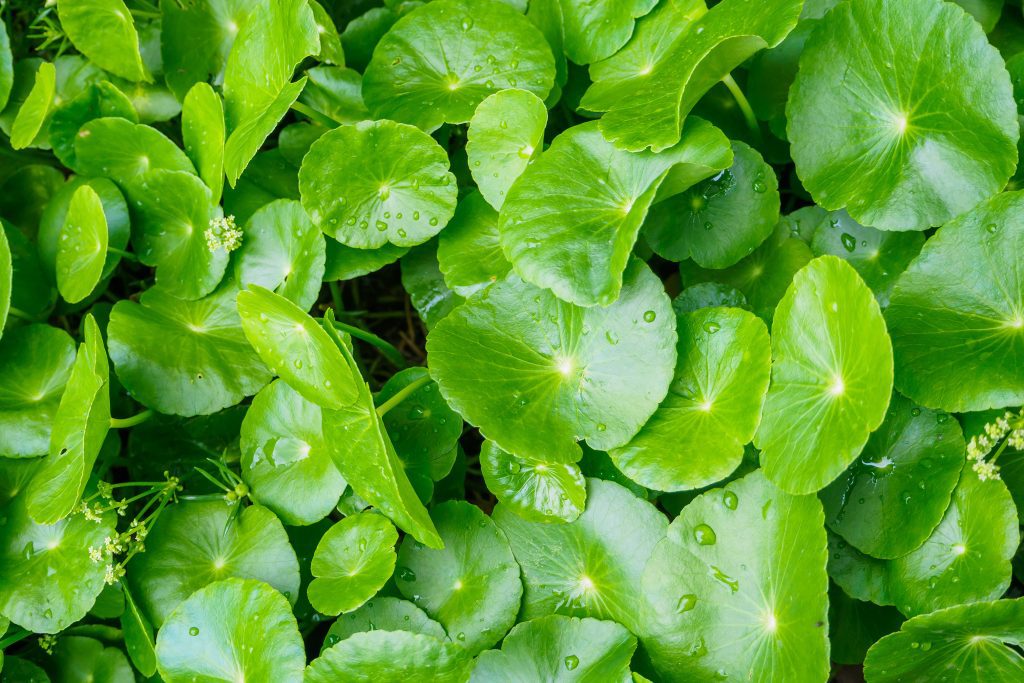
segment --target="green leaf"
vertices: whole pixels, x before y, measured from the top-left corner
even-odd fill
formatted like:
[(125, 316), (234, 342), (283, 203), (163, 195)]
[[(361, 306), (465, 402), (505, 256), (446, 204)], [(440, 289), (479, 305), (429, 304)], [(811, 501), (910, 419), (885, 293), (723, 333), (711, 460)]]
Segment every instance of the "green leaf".
[(493, 521), (478, 508), (464, 501), (449, 501), (432, 508), (432, 516), (444, 545), (443, 549), (432, 550), (410, 541), (403, 542), (398, 554), (397, 587), (405, 597), (411, 599), (444, 627), (452, 640), (473, 655), (495, 645), (515, 622), (523, 591), (518, 565), (506, 538)]
[(1024, 205), (1024, 192), (1004, 192), (939, 230), (925, 245), (920, 255), (897, 281), (885, 316), (891, 331), (897, 371), (896, 386), (904, 394), (923, 405), (951, 411), (983, 410), (1024, 403), (1024, 281), (1019, 277), (1024, 239), (1024, 228), (1014, 218)]
[(575, 681), (593, 683), (630, 682), (630, 661), (636, 648), (636, 638), (618, 623), (587, 618), (581, 619), (557, 615), (551, 615), (530, 620), (516, 625), (504, 640), (501, 649), (484, 652), (477, 659), (472, 680), (482, 683), (531, 683), (535, 681)]
[(240, 27), (245, 26), (249, 15), (256, 5), (248, 0), (208, 0), (194, 3), (161, 2), (161, 54), (167, 83), (177, 98), (183, 99), (195, 83), (209, 80), (222, 81), (225, 65), (234, 42), (239, 33)]
[[(11, 257), (12, 283), (9, 307), (25, 314), (32, 320), (43, 320), (48, 316), (57, 300), (57, 291), (53, 283), (53, 277), (48, 273), (39, 256), (36, 246), (15, 226), (0, 219), (0, 229), (4, 230)], [(12, 188), (17, 191), (21, 188)]]
[(873, 295), (850, 264), (830, 255), (816, 258), (798, 272), (777, 309), (772, 326), (772, 378), (754, 444), (762, 451), (761, 460), (766, 476), (779, 488), (796, 494), (814, 493), (835, 479), (862, 451), (870, 433), (883, 422), (892, 389), (893, 358), (885, 323)]
[[(231, 578), (257, 579), (284, 593), (291, 603), (298, 597), (299, 569), (295, 553), (281, 523), (273, 513), (259, 505), (246, 506), (239, 514), (221, 500), (197, 501), (182, 501), (165, 509), (147, 536), (145, 552), (137, 554), (128, 566), (128, 583), (138, 604), (161, 634), (174, 619), (173, 613), (183, 601), (198, 590)], [(158, 636), (158, 658), (162, 659), (160, 641)]]
[(325, 240), (320, 230), (314, 226), (297, 201), (281, 199), (270, 202), (255, 212), (246, 222), (244, 239), (235, 259), (235, 271), (242, 288), (255, 284), (273, 291), (305, 310), (311, 308), (319, 295), (326, 256)]
[(536, 522), (571, 522), (577, 519), (584, 510), (586, 499), (586, 484), (579, 467), (573, 463), (564, 463), (520, 458), (502, 450), (491, 441), (486, 441), (480, 449), (480, 466), (486, 486), (505, 507), (524, 519)]
[(661, 12), (650, 14), (650, 29), (641, 21), (635, 37), (622, 53), (594, 66), (592, 72), (593, 84), (581, 101), (581, 108), (606, 113), (600, 120), (601, 133), (618, 147), (636, 151), (649, 147), (656, 153), (678, 143), (688, 114), (701, 97), (717, 82), (759, 50), (779, 44), (795, 25), (803, 0), (724, 0), (703, 14), (702, 5), (692, 2), (668, 4)]
[(31, 325), (6, 331), (0, 342), (0, 456), (16, 458), (48, 454), (52, 426), (65, 386), (71, 375), (76, 356), (74, 342), (68, 334), (60, 329), (43, 325)]
[(450, 313), (454, 308), (464, 302), (464, 298), (446, 285), (439, 267), (436, 243), (430, 242), (414, 248), (401, 258), (401, 276), (403, 288), (407, 291), (414, 307), (428, 329)]
[(239, 31), (226, 62), (223, 87), (228, 135), (225, 154), (225, 169), (229, 183), (234, 186), (244, 169), (302, 90), (305, 80), (290, 82), (295, 68), (304, 58), (319, 53), (320, 43), (314, 14), (305, 0), (274, 0), (254, 5)]
[(0, 225), (0, 337), (1, 339), (8, 315), (11, 300), (13, 280), (13, 265), (11, 252), (5, 230)]
[(105, 647), (103, 643), (93, 638), (78, 636), (65, 636), (61, 635), (54, 648), (53, 659), (56, 663), (58, 681), (92, 680), (113, 683), (133, 683), (135, 679), (134, 673), (122, 650), (116, 647)]
[(895, 605), (904, 615), (911, 616), (963, 603), (997, 599), (1003, 595), (1011, 579), (1011, 560), (1020, 540), (1016, 511), (1005, 485), (999, 480), (980, 481), (973, 472), (965, 468), (940, 523), (920, 547), (901, 557), (891, 560), (880, 560), (863, 555), (840, 539), (830, 539), (829, 574), (852, 597), (885, 605)]
[(694, 312), (704, 308), (717, 307), (726, 307), (750, 310), (746, 298), (742, 292), (731, 286), (714, 282), (701, 282), (687, 287), (673, 299), (673, 309), (677, 315), (681, 315)]
[(830, 584), (829, 596), (829, 622), (830, 656), (835, 663), (842, 664), (861, 665), (870, 646), (882, 637), (898, 630), (904, 619), (898, 611), (891, 607), (884, 607), (851, 598), (844, 591), (834, 584)]
[(303, 682), (308, 683), (333, 683), (342, 680), (352, 683), (377, 683), (381, 681), (430, 681), (434, 683), (465, 683), (468, 679), (472, 661), (457, 645), (426, 635), (401, 631), (374, 630), (355, 634), (324, 651), (322, 655), (308, 665)]
[(905, 622), (899, 631), (880, 640), (869, 650), (864, 669), (867, 679), (875, 683), (886, 683), (910, 680), (939, 680), (954, 671), (960, 681), (1008, 681), (1020, 679), (1024, 674), (1024, 660), (1016, 649), (1024, 643), (1024, 598), (957, 606), (919, 616)]
[(547, 108), (542, 100), (531, 92), (518, 89), (500, 90), (489, 96), (478, 105), (470, 121), (467, 137), (466, 150), (473, 178), (486, 201), (496, 210), (500, 210), (511, 186), (543, 148), (544, 131), (548, 120)]
[(464, 123), (470, 121), (477, 106), (497, 89), (518, 88), (532, 92), (543, 100), (551, 89), (555, 73), (553, 57), (541, 33), (520, 13), (495, 0), (435, 0), (416, 9), (400, 19), (380, 40), (364, 73), (363, 95), (371, 113), (377, 118), (387, 118), (432, 132), (444, 123)]
[(67, 516), (79, 501), (110, 426), (109, 364), (98, 325), (90, 314), (84, 320), (84, 338), (59, 406), (54, 416), (48, 456), (43, 460), (40, 470), (26, 491), (28, 512), (34, 520), (42, 524), (52, 524)]
[(585, 0), (560, 0), (564, 40), (563, 47), (568, 58), (577, 64), (588, 64), (610, 57), (618, 52), (629, 40), (634, 31), (635, 20), (649, 13), (657, 5), (657, 0), (626, 0), (622, 2), (602, 3), (592, 3)]
[(771, 234), (778, 222), (780, 204), (777, 181), (774, 170), (766, 164), (757, 151), (742, 142), (732, 142), (733, 162), (730, 167), (690, 188), (683, 193), (653, 207), (642, 227), (644, 237), (653, 250), (666, 259), (680, 261), (691, 258), (704, 268), (724, 268), (733, 265), (749, 254)]
[(377, 249), (358, 249), (347, 246), (334, 239), (326, 239), (326, 254), (323, 281), (351, 280), (375, 272), (404, 256), (409, 250), (403, 247), (397, 247), (389, 243)]
[(85, 519), (82, 515), (73, 515), (54, 524), (45, 525), (34, 522), (29, 515), (25, 496), (21, 494), (8, 503), (0, 516), (0, 611), (14, 623), (35, 633), (57, 633), (84, 617), (104, 587), (104, 565), (90, 559), (89, 547), (103, 547), (104, 538), (114, 534), (114, 514), (109, 513), (102, 515), (99, 523)]
[(55, 93), (57, 73), (54, 64), (44, 61), (36, 72), (34, 85), (21, 106), (10, 130), (10, 145), (17, 150), (30, 146), (36, 140), (43, 128), (43, 123), (49, 116)]
[(348, 365), (339, 350), (320, 324), (289, 300), (260, 286), (251, 285), (249, 289), (239, 292), (237, 299), (242, 328), (248, 340), (271, 369), (306, 399), (326, 409), (339, 409), (354, 403), (359, 395), (357, 385), (362, 383), (358, 371)]
[(704, 680), (723, 677), (751, 679), (766, 671), (785, 680), (825, 680), (829, 673), (827, 628), (827, 555), (821, 505), (813, 496), (793, 496), (775, 488), (761, 472), (754, 472), (721, 488), (702, 494), (684, 509), (668, 529), (668, 538), (658, 545), (644, 575), (643, 588), (657, 614), (652, 634), (642, 639), (656, 669), (667, 681)]
[(122, 0), (58, 0), (57, 7), (61, 26), (77, 50), (102, 69), (131, 81), (150, 81), (152, 77), (143, 61), (139, 47), (139, 38), (132, 15)]
[(320, 613), (335, 615), (355, 610), (374, 596), (390, 578), (395, 568), (396, 556), (394, 547), (398, 539), (397, 531), (387, 518), (372, 512), (365, 512), (345, 518), (331, 527), (319, 542), (312, 560), (312, 573), (315, 578), (308, 587), (308, 594), (311, 605)]
[(299, 182), (303, 206), (314, 222), (329, 235), (354, 248), (375, 249), (389, 243), (406, 247), (417, 245), (437, 234), (454, 214), (457, 197), (457, 188), (444, 150), (429, 136), (414, 127), (390, 121), (368, 121), (339, 127), (325, 134), (312, 145), (299, 171)]
[(253, 395), (273, 377), (245, 337), (235, 303), (237, 287), (233, 281), (228, 280), (210, 295), (197, 301), (181, 301), (157, 289), (146, 291), (137, 303), (127, 300), (119, 301), (113, 308), (108, 329), (110, 353), (119, 380), (137, 401), (162, 413), (187, 416), (210, 414), (236, 404), (246, 396)]
[(157, 665), (153, 627), (149, 621), (141, 612), (131, 594), (126, 583), (122, 582), (121, 587), (123, 591), (125, 602), (125, 609), (120, 619), (121, 626), (124, 636), (125, 648), (134, 666), (145, 676), (151, 677), (156, 673)]
[(325, 517), (335, 508), (347, 484), (333, 464), (321, 427), (321, 408), (308, 401), (283, 381), (273, 381), (256, 395), (241, 424), (241, 475), (250, 488), (253, 499), (273, 511), (287, 524), (309, 525)]
[(206, 83), (198, 83), (190, 89), (183, 102), (181, 123), (183, 143), (186, 152), (198, 171), (200, 176), (211, 192), (211, 204), (218, 204), (223, 190), (225, 143), (225, 132), (224, 106), (220, 96)]
[(609, 307), (580, 308), (559, 300), (555, 296), (512, 277), (474, 295), (437, 324), (426, 340), (431, 372), (449, 404), (501, 448), (522, 457), (570, 463), (580, 459), (578, 441), (584, 438), (594, 448), (607, 449), (625, 444), (637, 433), (665, 396), (675, 362), (675, 320), (661, 284), (645, 264), (635, 259), (626, 270), (621, 297)]
[[(338, 410), (323, 410), (323, 435), (332, 449), (331, 454), (341, 474), (356, 493), (395, 522), (396, 526), (431, 548), (441, 548), (442, 542), (427, 512), (414, 491), (377, 412), (368, 385), (357, 379), (358, 396), (355, 402)], [(326, 329), (341, 352), (351, 373), (358, 378), (359, 372), (349, 351), (339, 337), (329, 317)]]
[(500, 503), (494, 510), (494, 520), (507, 536), (522, 571), (524, 590), (520, 619), (525, 620), (554, 613), (572, 616), (586, 616), (617, 621), (634, 633), (644, 633), (648, 627), (650, 615), (640, 586), (644, 568), (655, 547), (665, 536), (668, 521), (654, 506), (638, 498), (621, 486), (598, 479), (588, 479), (587, 505), (583, 515), (569, 524), (553, 524), (526, 521)]
[(353, 612), (342, 615), (332, 624), (325, 639), (321, 652), (355, 634), (371, 631), (405, 631), (433, 637), (439, 640), (446, 640), (447, 636), (443, 627), (431, 618), (421, 609), (411, 602), (393, 597), (376, 597)]
[[(988, 44), (983, 30), (967, 13), (952, 4), (917, 0), (896, 5), (880, 0), (853, 0), (828, 13), (806, 43), (787, 107), (789, 137), (799, 176), (817, 203), (828, 209), (846, 208), (855, 221), (882, 229), (921, 229), (942, 224), (1003, 189), (1014, 169), (1019, 128), (1010, 82), (998, 52)], [(873, 36), (869, 42), (854, 36)]]
[(13, 84), (14, 78), (13, 56), (11, 50), (10, 41), (4, 21), (0, 18), (0, 112), (5, 108), (9, 98)]
[(49, 139), (55, 155), (69, 168), (78, 168), (78, 162), (75, 146), (75, 142), (82, 127), (87, 123), (98, 118), (111, 117), (119, 117), (138, 124), (138, 115), (130, 99), (115, 85), (107, 81), (101, 81), (89, 85), (73, 99), (57, 106), (54, 110), (48, 125)]
[(679, 339), (676, 370), (666, 398), (636, 436), (628, 444), (608, 451), (617, 467), (632, 480), (648, 488), (664, 491), (674, 491), (700, 488), (725, 478), (737, 468), (742, 460), (744, 448), (756, 431), (769, 382), (771, 355), (769, 335), (764, 323), (751, 313), (731, 308), (707, 308), (679, 317), (677, 325)]
[(160, 676), (168, 683), (202, 680), (214, 681), (229, 680), (273, 681), (283, 683), (301, 683), (305, 656), (302, 639), (287, 600), (270, 586), (260, 581), (233, 578), (215, 582), (196, 591), (169, 616), (158, 634), (156, 649)]
[(57, 248), (56, 261), (57, 283), (63, 297), (70, 303), (76, 303), (89, 296), (102, 277), (108, 246), (108, 228), (100, 196), (88, 185), (81, 185), (71, 198)]
[(341, 66), (345, 66), (345, 57), (339, 34), (335, 25), (330, 15), (320, 3), (315, 0), (309, 0), (309, 6), (313, 12), (320, 41), (320, 51), (318, 56), (321, 61)]
[[(965, 443), (959, 424), (947, 414), (920, 408), (899, 394), (894, 394), (884, 422), (870, 437), (860, 456), (846, 472), (821, 492), (828, 526), (859, 550), (877, 558), (891, 559), (903, 556), (920, 546), (940, 522), (949, 504), (950, 496), (959, 479), (964, 462)], [(899, 519), (899, 524), (880, 524), (879, 520)]]
[(680, 143), (663, 154), (627, 152), (616, 148), (602, 136), (595, 121), (566, 130), (524, 173), (512, 187), (500, 213), (500, 229), (503, 249), (518, 274), (538, 286), (548, 288), (562, 299), (581, 306), (608, 305), (618, 298), (624, 272), (640, 227), (656, 195), (676, 193), (728, 166), (732, 156), (723, 133), (707, 122), (694, 118), (687, 124)]
[(160, 169), (194, 174), (194, 168), (186, 155), (164, 135), (152, 127), (116, 117), (107, 117), (93, 120), (83, 126), (78, 133), (75, 143), (75, 152), (78, 159), (78, 171), (84, 175), (108, 177), (113, 180), (134, 200), (133, 194), (154, 203), (153, 198), (141, 185), (148, 173)]
[[(341, 123), (354, 123), (371, 118), (362, 98), (362, 75), (354, 70), (341, 67), (320, 66), (309, 69), (305, 73), (307, 80), (299, 100), (334, 121)], [(320, 133), (327, 132), (321, 128)]]

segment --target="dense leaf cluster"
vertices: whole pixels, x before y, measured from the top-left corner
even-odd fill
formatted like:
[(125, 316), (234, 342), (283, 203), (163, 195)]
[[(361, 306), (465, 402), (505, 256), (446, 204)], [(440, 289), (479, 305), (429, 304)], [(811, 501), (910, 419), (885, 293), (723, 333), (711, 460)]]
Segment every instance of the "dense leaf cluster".
[(1024, 566), (1020, 534), (1024, 495), (1024, 200), (1017, 168), (1024, 89), (1024, 17), (1019, 0), (11, 0), (0, 4), (0, 673), (3, 681), (497, 682), (578, 681), (1024, 681)]

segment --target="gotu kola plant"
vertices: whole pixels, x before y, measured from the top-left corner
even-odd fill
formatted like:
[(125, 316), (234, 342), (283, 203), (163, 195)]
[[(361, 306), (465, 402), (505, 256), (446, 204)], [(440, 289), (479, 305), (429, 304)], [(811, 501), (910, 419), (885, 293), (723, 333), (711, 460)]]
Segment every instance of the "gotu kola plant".
[(0, 13), (0, 678), (21, 681), (474, 681), (1009, 681), (1024, 680), (1024, 556), (1019, 549), (1024, 483), (1024, 204), (1018, 161), (1024, 82), (1024, 17), (1018, 0), (261, 0), (8, 0)]

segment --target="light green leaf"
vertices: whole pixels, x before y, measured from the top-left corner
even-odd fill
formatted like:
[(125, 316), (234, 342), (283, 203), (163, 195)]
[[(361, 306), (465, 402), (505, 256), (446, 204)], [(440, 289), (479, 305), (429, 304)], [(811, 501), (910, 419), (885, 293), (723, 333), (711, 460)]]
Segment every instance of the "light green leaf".
[(106, 683), (134, 683), (135, 675), (122, 650), (116, 647), (105, 647), (101, 641), (93, 638), (73, 635), (61, 636), (54, 647), (53, 660), (56, 664), (56, 681), (102, 681)]
[(668, 395), (637, 435), (628, 444), (608, 451), (617, 467), (632, 480), (648, 488), (664, 491), (674, 491), (700, 488), (725, 478), (738, 467), (743, 457), (744, 447), (752, 438), (758, 425), (769, 381), (771, 354), (768, 332), (763, 322), (752, 314), (738, 309), (708, 308), (678, 317), (678, 360)]
[(283, 199), (270, 202), (258, 210), (247, 220), (242, 245), (235, 258), (235, 272), (242, 288), (254, 284), (270, 289), (305, 310), (311, 308), (319, 295), (326, 256), (325, 240), (320, 230), (314, 226), (297, 201)]
[(586, 0), (559, 0), (564, 34), (563, 47), (568, 58), (577, 64), (588, 64), (610, 57), (618, 52), (629, 40), (634, 31), (635, 20), (645, 15), (655, 7), (657, 0), (626, 0), (608, 3), (593, 3)]
[(381, 39), (364, 74), (363, 95), (373, 116), (410, 124), (430, 132), (447, 123), (469, 122), (477, 106), (496, 90), (518, 88), (532, 92), (543, 100), (551, 89), (555, 73), (554, 60), (542, 34), (520, 13), (495, 0), (435, 0), (416, 9), (400, 19)]
[(581, 619), (552, 614), (518, 624), (503, 641), (501, 649), (484, 652), (477, 659), (472, 678), (473, 683), (533, 683), (537, 681), (568, 681), (586, 683), (630, 683), (630, 661), (636, 648), (636, 638), (620, 625), (613, 622), (587, 618)]
[(161, 2), (161, 54), (167, 83), (177, 98), (183, 99), (195, 83), (209, 80), (212, 76), (215, 82), (223, 82), (224, 67), (240, 27), (247, 25), (248, 15), (257, 5), (249, 0), (207, 0), (195, 3)]
[(186, 155), (168, 138), (152, 127), (115, 117), (107, 117), (93, 120), (83, 126), (79, 132), (75, 142), (75, 150), (78, 161), (77, 170), (84, 175), (95, 176), (104, 176), (114, 180), (131, 199), (152, 199), (140, 185), (148, 172), (160, 169), (194, 174), (194, 168)]
[(211, 295), (195, 301), (181, 301), (158, 289), (146, 291), (137, 303), (127, 300), (119, 301), (113, 308), (108, 329), (110, 353), (119, 380), (137, 401), (162, 413), (187, 416), (210, 414), (237, 403), (246, 396), (253, 395), (273, 377), (245, 337), (235, 304), (237, 285), (228, 279)]
[(479, 192), (474, 192), (465, 197), (459, 204), (451, 221), (438, 238), (437, 260), (446, 284), (458, 292), (467, 296), (477, 289), (502, 279), (511, 269), (511, 265), (506, 259), (501, 247), (497, 212), (491, 208)]
[[(667, 7), (650, 17), (651, 27), (646, 29), (642, 20), (637, 30), (636, 47), (627, 44), (622, 58), (613, 56), (607, 65), (596, 64), (592, 73), (594, 82), (581, 101), (581, 108), (606, 113), (600, 120), (601, 133), (618, 147), (636, 151), (649, 147), (656, 153), (678, 143), (688, 113), (711, 87), (759, 50), (779, 44), (796, 24), (804, 0), (724, 0), (705, 13), (701, 5), (689, 2)], [(642, 56), (647, 58), (641, 67), (635, 68)]]
[(752, 252), (770, 235), (778, 222), (780, 202), (776, 174), (756, 150), (741, 142), (732, 142), (733, 162), (731, 166), (663, 203), (654, 206), (643, 225), (644, 238), (654, 251), (667, 260), (681, 261), (689, 257), (704, 268), (724, 268), (733, 265)]
[(559, 300), (555, 296), (512, 277), (478, 293), (437, 323), (426, 340), (430, 369), (448, 403), (501, 448), (522, 457), (572, 463), (581, 457), (577, 441), (584, 439), (594, 448), (607, 449), (625, 444), (637, 433), (666, 394), (675, 362), (675, 320), (661, 283), (644, 263), (634, 259), (626, 270), (622, 295), (609, 307), (580, 308)]
[(861, 453), (870, 433), (883, 422), (892, 389), (893, 356), (885, 324), (873, 295), (850, 264), (832, 255), (816, 258), (798, 272), (777, 309), (772, 328), (772, 378), (754, 443), (761, 451), (761, 463), (767, 477), (782, 490), (799, 494), (814, 493), (835, 479)]
[(1024, 404), (1024, 280), (1019, 276), (1024, 245), (1024, 226), (1015, 219), (1024, 206), (1024, 192), (1005, 192), (939, 230), (925, 245), (919, 256), (898, 279), (885, 315), (892, 334), (897, 373), (896, 385), (899, 390), (920, 404), (952, 411), (970, 411)]
[(341, 123), (352, 123), (372, 119), (362, 98), (362, 75), (354, 70), (341, 67), (320, 66), (309, 69), (305, 73), (307, 80), (299, 100), (334, 121)]
[(687, 287), (673, 299), (673, 309), (677, 315), (681, 315), (694, 312), (704, 308), (719, 307), (738, 308), (744, 310), (750, 310), (750, 306), (742, 292), (731, 286), (714, 282), (702, 282)]
[(331, 527), (320, 540), (312, 560), (312, 573), (314, 577), (307, 590), (311, 605), (320, 613), (335, 615), (355, 610), (374, 596), (390, 578), (395, 568), (396, 556), (394, 547), (398, 539), (397, 531), (387, 518), (373, 512), (363, 512), (345, 518)]
[(432, 619), (421, 609), (411, 602), (393, 597), (376, 597), (353, 612), (339, 616), (331, 626), (325, 639), (321, 653), (328, 648), (357, 633), (380, 630), (385, 631), (405, 631), (430, 636), (442, 641), (448, 639), (444, 629), (438, 622)]
[(122, 581), (121, 586), (123, 591), (125, 603), (125, 609), (120, 618), (121, 627), (124, 634), (125, 648), (134, 666), (145, 676), (152, 676), (156, 673), (157, 665), (153, 627), (149, 621), (141, 612), (133, 597), (126, 583)]
[(642, 639), (654, 665), (666, 681), (709, 680), (715, 678), (753, 679), (767, 671), (781, 680), (806, 681), (827, 679), (829, 671), (827, 628), (827, 555), (821, 505), (813, 496), (792, 496), (775, 488), (761, 472), (754, 472), (721, 488), (702, 494), (684, 509), (668, 529), (668, 537), (658, 545), (644, 575), (643, 588), (658, 615), (650, 635)]
[(2, 338), (9, 310), (11, 300), (13, 280), (13, 265), (11, 252), (5, 230), (0, 225), (0, 338)]
[[(174, 618), (173, 613), (183, 601), (198, 590), (231, 578), (257, 579), (279, 590), (293, 603), (299, 594), (299, 568), (295, 553), (281, 523), (273, 513), (259, 505), (246, 506), (238, 515), (223, 500), (180, 501), (164, 510), (146, 538), (146, 551), (135, 556), (128, 567), (128, 583), (137, 602), (161, 634)], [(159, 659), (163, 659), (159, 637), (157, 647)]]
[(339, 127), (319, 138), (310, 148), (299, 171), (299, 182), (303, 206), (314, 222), (329, 235), (352, 247), (374, 249), (389, 243), (406, 247), (422, 243), (439, 232), (454, 214), (457, 198), (457, 188), (444, 150), (429, 136), (414, 127), (390, 121), (368, 121)]
[(158, 633), (156, 649), (160, 676), (168, 683), (182, 683), (195, 680), (218, 681), (273, 681), (277, 683), (302, 683), (305, 653), (301, 636), (287, 600), (270, 586), (258, 580), (233, 578), (215, 582), (196, 591), (172, 613)]
[(1020, 680), (1024, 675), (1024, 659), (1017, 651), (1024, 643), (1024, 598), (956, 606), (916, 617), (904, 623), (899, 632), (881, 639), (868, 652), (864, 669), (866, 678), (873, 683), (894, 683), (911, 680), (941, 680), (956, 671), (957, 680), (978, 682)]
[(13, 84), (14, 78), (13, 57), (10, 44), (10, 41), (4, 21), (0, 18), (0, 112), (5, 108), (9, 98)]
[(510, 187), (542, 150), (544, 133), (548, 118), (547, 108), (542, 100), (528, 90), (508, 89), (491, 94), (477, 106), (468, 127), (466, 149), (471, 173), (482, 195), (495, 210), (500, 210)]
[(313, 12), (320, 41), (320, 51), (318, 56), (321, 61), (341, 66), (345, 66), (345, 58), (339, 34), (331, 16), (320, 3), (315, 0), (309, 0), (309, 6)]
[(342, 680), (352, 683), (379, 683), (383, 681), (430, 681), (434, 683), (465, 683), (468, 679), (472, 661), (459, 646), (427, 635), (402, 631), (374, 630), (356, 634), (327, 649), (306, 668), (304, 683), (335, 683)]
[(359, 394), (357, 386), (362, 383), (359, 373), (347, 364), (341, 353), (321, 325), (292, 302), (277, 294), (257, 285), (251, 285), (249, 289), (239, 292), (237, 299), (242, 328), (246, 337), (262, 358), (271, 368), (272, 373), (277, 374), (306, 399), (326, 409), (340, 409), (353, 403)]
[(308, 401), (283, 381), (273, 381), (256, 395), (242, 422), (240, 441), (242, 477), (250, 488), (253, 499), (273, 511), (287, 524), (309, 525), (325, 517), (334, 509), (347, 484), (334, 465), (321, 428), (321, 408)]
[(55, 107), (48, 125), (49, 140), (55, 155), (67, 166), (73, 169), (79, 168), (75, 145), (80, 130), (87, 123), (98, 118), (111, 117), (119, 117), (138, 124), (138, 116), (132, 103), (124, 93), (113, 84), (107, 81), (101, 81), (89, 85), (74, 98)]
[(131, 81), (150, 81), (152, 78), (140, 55), (139, 38), (131, 13), (122, 0), (59, 0), (56, 4), (61, 26), (76, 49), (102, 69)]
[[(856, 221), (881, 229), (921, 229), (942, 224), (1001, 190), (1015, 169), (1019, 129), (1013, 92), (1002, 60), (972, 17), (951, 3), (913, 0), (895, 5), (883, 0), (853, 0), (828, 13), (806, 43), (787, 108), (789, 138), (800, 179), (818, 204), (828, 209), (846, 208)], [(856, 36), (872, 36), (869, 42)]]
[(480, 449), (480, 467), (487, 487), (503, 505), (519, 516), (529, 521), (540, 522), (572, 522), (583, 512), (586, 500), (586, 482), (577, 464), (519, 458), (502, 450), (491, 441), (486, 441)]
[(495, 645), (515, 622), (523, 590), (518, 565), (507, 540), (492, 520), (477, 507), (465, 501), (449, 501), (432, 508), (432, 516), (444, 545), (443, 549), (432, 550), (410, 541), (403, 542), (398, 557), (396, 584), (403, 595), (412, 600), (445, 628), (452, 640), (473, 655)]
[(526, 620), (554, 613), (572, 616), (586, 616), (617, 621), (636, 634), (648, 630), (650, 613), (640, 586), (644, 568), (655, 547), (665, 536), (668, 521), (654, 506), (638, 498), (621, 486), (598, 479), (588, 479), (587, 507), (579, 518), (567, 525), (525, 521), (501, 503), (494, 510), (494, 520), (507, 536), (522, 571), (524, 592), (520, 620)]
[[(947, 414), (920, 408), (899, 394), (894, 394), (884, 422), (870, 437), (863, 451), (846, 472), (820, 493), (828, 526), (859, 550), (877, 558), (891, 559), (905, 555), (921, 545), (940, 522), (949, 504), (950, 495), (959, 480), (964, 461), (965, 442), (959, 424)], [(899, 524), (886, 524), (879, 520), (899, 520)]]
[(43, 128), (44, 122), (49, 116), (55, 92), (57, 74), (54, 64), (44, 61), (36, 72), (34, 85), (21, 106), (10, 130), (10, 144), (16, 150), (30, 146), (36, 140)]
[(688, 122), (679, 144), (663, 154), (627, 152), (616, 148), (603, 137), (596, 122), (581, 124), (563, 132), (514, 184), (500, 212), (500, 228), (503, 250), (519, 275), (537, 286), (551, 289), (558, 297), (581, 306), (608, 305), (618, 298), (624, 272), (638, 233), (649, 208), (660, 192), (664, 196), (681, 191), (729, 165), (732, 155), (725, 137), (717, 128), (695, 117)]
[(108, 228), (100, 196), (88, 185), (82, 185), (75, 192), (71, 199), (58, 243), (56, 257), (57, 283), (63, 297), (70, 303), (76, 303), (90, 295), (102, 277), (108, 246)]
[(49, 452), (51, 428), (76, 358), (74, 340), (61, 329), (44, 325), (30, 325), (7, 331), (0, 340), (0, 456), (16, 458), (43, 455)]
[(181, 123), (183, 143), (186, 152), (198, 171), (200, 176), (211, 191), (211, 204), (219, 204), (224, 180), (225, 131), (224, 106), (220, 96), (206, 83), (198, 83), (190, 89), (183, 102)]
[(301, 93), (306, 83), (305, 76), (297, 81), (283, 86), (276, 99), (269, 102), (265, 108), (252, 117), (242, 120), (232, 128), (225, 144), (224, 165), (229, 183), (234, 187), (245, 168), (277, 126)]

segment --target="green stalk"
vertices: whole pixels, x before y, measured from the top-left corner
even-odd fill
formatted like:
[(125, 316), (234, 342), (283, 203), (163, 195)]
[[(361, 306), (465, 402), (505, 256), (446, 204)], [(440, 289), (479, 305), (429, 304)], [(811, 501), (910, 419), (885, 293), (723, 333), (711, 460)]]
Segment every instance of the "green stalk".
[(330, 129), (335, 128), (342, 123), (337, 121), (305, 104), (297, 101), (291, 105), (291, 109), (300, 113), (314, 121)]
[(129, 428), (148, 421), (155, 413), (148, 409), (140, 413), (126, 418), (111, 418), (110, 425), (111, 429), (116, 429)]
[(733, 78), (731, 74), (725, 76), (721, 81), (728, 89), (732, 95), (741, 111), (755, 142), (759, 144), (762, 140), (761, 130), (759, 123), (745, 95)]
[(390, 410), (404, 401), (407, 397), (426, 384), (431, 381), (430, 375), (426, 375), (415, 380), (399, 391), (392, 397), (376, 408), (377, 415), (382, 417)]
[(394, 366), (401, 370), (407, 368), (408, 364), (399, 350), (390, 343), (374, 334), (357, 327), (342, 323), (335, 320), (334, 325), (337, 330), (345, 332), (354, 337), (370, 344), (377, 348)]

